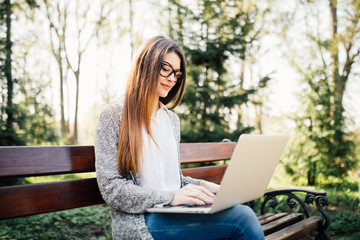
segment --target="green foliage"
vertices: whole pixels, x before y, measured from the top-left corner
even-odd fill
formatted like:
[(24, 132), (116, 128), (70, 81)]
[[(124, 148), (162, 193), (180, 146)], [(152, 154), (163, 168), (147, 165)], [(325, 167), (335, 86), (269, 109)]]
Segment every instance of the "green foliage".
[(316, 178), (335, 176), (344, 176), (347, 172), (355, 167), (357, 162), (354, 153), (355, 145), (351, 138), (344, 130), (345, 128), (344, 123), (343, 110), (334, 111), (334, 106), (331, 101), (332, 93), (328, 84), (329, 79), (325, 73), (319, 76), (313, 73), (303, 80), (309, 84), (311, 91), (304, 93), (302, 97), (304, 109), (303, 114), (293, 117), (297, 124), (296, 133), (291, 142), (286, 157), (285, 167), (288, 173), (294, 176), (294, 178), (306, 177), (309, 185), (314, 185), (316, 182)]
[(342, 235), (346, 237), (346, 239), (359, 239), (360, 237), (360, 231), (359, 233), (360, 225), (360, 214), (352, 211), (338, 211), (336, 212), (331, 214), (331, 223), (329, 228), (329, 232), (331, 236), (333, 236)]
[(92, 206), (90, 207), (80, 208), (51, 213), (32, 216), (1, 221), (0, 224), (0, 239), (24, 239), (29, 240), (34, 239), (65, 239), (63, 240), (72, 239), (76, 240), (89, 239), (100, 239), (102, 240), (111, 239), (111, 220), (109, 210), (109, 208), (105, 206)]
[(14, 116), (18, 111), (17, 106), (13, 103), (14, 83), (15, 81), (12, 76), (12, 48), (13, 42), (11, 38), (11, 25), (12, 5), (11, 1), (5, 0), (1, 2), (0, 13), (0, 29), (5, 31), (1, 31), (0, 38), (0, 107), (0, 145), (19, 145), (23, 144), (22, 140), (18, 136), (15, 129), (15, 125)]
[[(26, 69), (26, 65), (21, 65), (19, 59), (19, 54), (11, 52), (13, 43), (11, 37), (12, 30), (11, 26), (14, 5), (9, 1), (3, 1), (4, 3), (0, 9), (0, 29), (4, 29), (6, 33), (0, 35), (0, 78), (1, 76), (0, 88), (0, 146), (19, 145), (34, 145), (57, 144), (58, 140), (53, 112), (52, 108), (45, 97), (45, 93), (48, 87), (45, 80), (37, 81), (30, 79), (27, 75), (26, 71), (20, 68)], [(35, 2), (29, 0), (26, 4), (32, 8), (36, 6)], [(15, 69), (12, 63), (13, 59), (17, 64)], [(27, 53), (26, 46), (23, 46), (25, 52)], [(21, 57), (26, 60), (26, 55)]]
[[(315, 185), (318, 178), (341, 177), (345, 176), (348, 171), (355, 168), (358, 160), (355, 154), (355, 144), (347, 130), (345, 123), (343, 100), (346, 84), (349, 78), (355, 58), (360, 52), (353, 54), (350, 48), (355, 42), (355, 36), (360, 32), (360, 28), (356, 27), (359, 17), (354, 9), (355, 3), (341, 3), (343, 8), (349, 9), (349, 20), (339, 14), (343, 19), (335, 17), (338, 10), (336, 1), (329, 5), (331, 21), (330, 36), (317, 35), (315, 29), (309, 29), (315, 25), (305, 23), (307, 34), (307, 46), (301, 49), (303, 56), (295, 55), (298, 57), (293, 60), (293, 64), (302, 76), (302, 82), (303, 89), (300, 95), (302, 102), (302, 107), (293, 118), (297, 125), (295, 134), (286, 157), (285, 166), (287, 173), (293, 175), (295, 179), (306, 178), (309, 185)], [(342, 61), (339, 57), (340, 45), (339, 38), (346, 45), (350, 46), (345, 48), (347, 57)], [(303, 2), (307, 7), (316, 6)], [(315, 19), (319, 27), (321, 20)], [(306, 59), (312, 59), (309, 64)], [(347, 32), (346, 28), (353, 29)], [(337, 33), (338, 29), (343, 31)]]
[[(231, 2), (227, 1), (198, 1), (198, 9), (180, 5), (177, 1), (171, 1), (177, 9), (176, 22), (170, 23), (172, 32), (170, 34), (181, 43), (186, 55), (188, 64), (187, 81), (186, 89), (181, 106), (178, 111), (181, 120), (182, 142), (207, 142), (220, 141), (225, 138), (235, 141), (241, 133), (247, 133), (253, 130), (253, 126), (243, 126), (240, 112), (241, 106), (250, 102), (251, 96), (255, 95), (260, 88), (265, 88), (270, 78), (267, 76), (259, 79), (257, 85), (247, 89), (243, 88), (243, 78), (234, 76), (227, 68), (227, 64), (230, 58), (244, 60), (246, 52), (257, 39), (257, 31), (254, 27), (255, 22), (254, 17), (257, 13), (257, 9), (246, 11), (242, 10), (240, 1)], [(186, 26), (194, 26), (188, 29), (182, 26)]]
[(49, 105), (45, 96), (45, 92), (49, 87), (47, 82), (43, 81), (42, 82), (29, 79), (25, 79), (20, 87), (20, 91), (24, 98), (20, 105), (21, 110), (22, 114), (18, 116), (19, 126), (24, 131), (19, 131), (19, 133), (24, 142), (25, 142), (29, 145), (41, 145), (58, 144), (58, 135), (56, 131), (55, 119), (52, 107)]
[(360, 212), (360, 178), (354, 174), (352, 176), (340, 178), (336, 178), (332, 177), (326, 181), (322, 180), (319, 182), (324, 184), (331, 206), (335, 206), (339, 209), (345, 209), (351, 211)]
[(6, 178), (4, 179), (0, 179), (0, 187), (4, 186), (17, 185), (29, 183), (28, 182), (26, 179), (27, 178)]
[[(13, 145), (39, 145), (58, 144), (58, 138), (53, 111), (45, 96), (45, 92), (48, 86), (46, 84), (28, 79), (27, 81), (21, 80), (19, 86), (19, 91), (16, 96), (21, 99), (19, 103), (13, 103), (13, 107), (16, 111), (12, 111), (14, 120), (12, 128), (7, 127), (7, 125), (2, 123), (0, 134), (0, 145), (6, 146)], [(2, 112), (2, 118), (6, 118), (6, 113)]]

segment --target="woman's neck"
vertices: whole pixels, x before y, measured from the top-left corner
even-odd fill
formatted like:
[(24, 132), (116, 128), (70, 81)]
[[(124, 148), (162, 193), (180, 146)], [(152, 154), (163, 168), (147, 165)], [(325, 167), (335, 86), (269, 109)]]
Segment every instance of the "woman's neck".
[(160, 109), (161, 105), (160, 101), (156, 101), (153, 108), (153, 115)]

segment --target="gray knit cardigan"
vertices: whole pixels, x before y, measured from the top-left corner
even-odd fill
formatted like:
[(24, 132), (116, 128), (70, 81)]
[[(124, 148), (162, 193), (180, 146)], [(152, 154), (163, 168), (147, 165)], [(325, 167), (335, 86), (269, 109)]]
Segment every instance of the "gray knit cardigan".
[[(94, 142), (96, 161), (96, 175), (99, 188), (103, 198), (110, 208), (112, 220), (112, 233), (113, 239), (153, 239), (146, 226), (144, 215), (146, 209), (157, 205), (161, 206), (170, 203), (174, 195), (175, 191), (158, 191), (144, 188), (139, 186), (139, 177), (136, 173), (128, 176), (123, 176), (119, 173), (117, 164), (119, 127), (121, 123), (123, 101), (121, 100), (114, 104), (107, 106), (101, 113), (95, 132), (95, 144)], [(178, 147), (179, 154), (180, 132), (180, 122), (178, 116), (171, 111), (165, 108), (170, 118), (172, 127), (169, 131), (173, 131)], [(182, 186), (190, 183), (199, 185), (199, 180), (193, 179), (189, 177), (184, 177), (180, 173)], [(179, 164), (179, 172), (180, 170), (180, 162)]]

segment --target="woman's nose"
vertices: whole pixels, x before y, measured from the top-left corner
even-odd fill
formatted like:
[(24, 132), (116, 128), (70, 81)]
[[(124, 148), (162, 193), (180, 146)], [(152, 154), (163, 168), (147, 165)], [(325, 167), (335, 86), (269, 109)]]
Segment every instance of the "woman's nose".
[(175, 75), (175, 73), (173, 73), (166, 79), (176, 82)]

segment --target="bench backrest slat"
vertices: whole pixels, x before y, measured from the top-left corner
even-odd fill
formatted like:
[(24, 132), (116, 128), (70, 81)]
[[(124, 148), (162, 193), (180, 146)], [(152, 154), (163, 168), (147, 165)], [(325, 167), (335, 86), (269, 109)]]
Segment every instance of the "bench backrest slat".
[[(30, 147), (24, 146), (22, 147), (0, 147), (0, 178), (7, 177), (18, 177), (35, 176), (61, 174), (87, 172), (91, 172), (95, 171), (94, 163), (95, 161), (94, 150), (94, 146), (60, 146), (38, 147)], [(235, 147), (235, 143), (184, 143), (180, 145), (181, 163), (193, 163), (226, 160), (230, 158), (234, 147)]]
[(48, 175), (72, 173), (91, 172), (95, 170), (94, 165), (95, 159), (93, 146), (65, 146), (33, 147), (21, 146), (23, 147), (0, 147), (0, 177), (18, 177), (35, 176)]
[(0, 220), (4, 219), (50, 212), (81, 207), (104, 203), (99, 191), (95, 178), (90, 178), (88, 179), (84, 179), (59, 182), (43, 183), (2, 187), (0, 189)]
[(218, 166), (211, 166), (192, 168), (182, 169), (182, 172), (184, 176), (190, 176), (194, 178), (201, 179), (220, 184), (221, 181), (227, 167), (227, 165), (220, 165)]
[(184, 143), (180, 144), (180, 149), (181, 163), (207, 162), (212, 161), (228, 160), (231, 156), (235, 147), (236, 143), (232, 142), (228, 142), (224, 143)]

